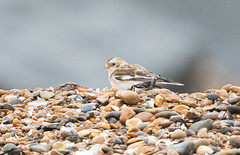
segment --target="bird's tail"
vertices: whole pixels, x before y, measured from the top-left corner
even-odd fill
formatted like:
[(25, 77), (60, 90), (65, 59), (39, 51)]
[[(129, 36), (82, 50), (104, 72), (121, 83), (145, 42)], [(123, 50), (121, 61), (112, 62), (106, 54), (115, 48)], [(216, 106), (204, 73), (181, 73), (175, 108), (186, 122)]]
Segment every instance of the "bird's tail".
[(156, 80), (156, 84), (159, 85), (165, 84), (169, 85), (184, 86), (184, 84), (178, 82), (172, 81), (174, 80), (169, 79), (159, 76), (158, 76)]

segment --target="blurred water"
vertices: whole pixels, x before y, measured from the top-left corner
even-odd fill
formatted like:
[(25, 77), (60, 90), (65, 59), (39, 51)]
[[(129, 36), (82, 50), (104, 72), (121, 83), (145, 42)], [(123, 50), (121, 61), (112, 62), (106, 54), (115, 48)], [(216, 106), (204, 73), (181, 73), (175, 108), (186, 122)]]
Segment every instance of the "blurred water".
[(1, 0), (0, 5), (0, 57), (1, 73), (0, 88), (4, 89), (21, 88), (33, 89), (37, 87), (45, 88), (51, 86), (55, 87), (62, 83), (72, 81), (90, 87), (110, 87), (107, 77), (107, 72), (103, 67), (108, 59), (117, 56), (122, 58), (131, 63), (138, 63), (150, 70), (166, 77), (187, 84), (184, 88), (170, 87), (179, 92), (201, 91), (210, 88), (219, 88), (227, 83), (240, 84), (239, 56), (240, 22), (239, 18), (240, 12), (240, 1), (223, 1), (215, 0), (209, 1), (205, 0), (199, 1), (185, 0), (165, 1), (123, 0), (115, 1), (105, 0), (97, 1), (71, 0), (67, 1), (61, 0), (44, 0), (40, 1), (24, 0)]

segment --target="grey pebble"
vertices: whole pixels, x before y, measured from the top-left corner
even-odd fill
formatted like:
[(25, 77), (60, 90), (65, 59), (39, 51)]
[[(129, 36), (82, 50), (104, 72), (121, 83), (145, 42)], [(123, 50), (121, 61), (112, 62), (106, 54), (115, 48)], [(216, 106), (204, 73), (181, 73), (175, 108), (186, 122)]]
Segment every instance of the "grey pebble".
[(118, 120), (119, 120), (121, 113), (120, 111), (111, 111), (106, 117), (106, 119), (108, 119), (112, 117)]
[(84, 112), (91, 111), (97, 109), (97, 108), (99, 104), (97, 103), (85, 103), (87, 104), (83, 104), (81, 107), (81, 111)]
[(178, 113), (174, 111), (164, 111), (157, 113), (155, 116), (156, 118), (161, 117), (167, 118), (168, 120), (171, 116), (175, 116), (179, 114)]
[(172, 149), (178, 152), (179, 154), (184, 155), (189, 155), (193, 154), (195, 150), (194, 147), (194, 143), (189, 141), (184, 141), (186, 142), (181, 142), (183, 143), (173, 145), (166, 148), (165, 151), (170, 150), (168, 149)]
[(51, 147), (46, 144), (41, 144), (33, 143), (35, 144), (31, 144), (29, 147), (31, 151), (42, 152), (46, 152), (51, 150)]
[(8, 103), (12, 105), (19, 104), (25, 104), (19, 99), (13, 99), (8, 102)]
[(207, 97), (209, 99), (214, 101), (215, 100), (219, 98), (219, 94), (213, 93), (212, 94), (208, 94)]
[(240, 106), (234, 105), (229, 105), (228, 104), (227, 109), (231, 114), (240, 114)]
[(52, 123), (42, 126), (42, 129), (45, 131), (51, 131), (55, 129), (60, 130), (61, 126), (60, 123)]
[(13, 110), (14, 112), (15, 109), (11, 104), (7, 103), (0, 103), (0, 109), (6, 109)]
[(200, 129), (205, 127), (206, 128), (209, 130), (212, 129), (212, 125), (213, 121), (210, 119), (205, 120), (196, 122), (195, 123), (191, 125), (189, 129), (191, 129), (197, 133)]
[(9, 143), (5, 145), (2, 149), (3, 154), (5, 155), (6, 153), (7, 155), (10, 154), (8, 155), (13, 154), (21, 154), (19, 153), (23, 151), (14, 144), (10, 143)]
[(8, 116), (4, 116), (2, 119), (2, 124), (11, 124), (11, 121)]

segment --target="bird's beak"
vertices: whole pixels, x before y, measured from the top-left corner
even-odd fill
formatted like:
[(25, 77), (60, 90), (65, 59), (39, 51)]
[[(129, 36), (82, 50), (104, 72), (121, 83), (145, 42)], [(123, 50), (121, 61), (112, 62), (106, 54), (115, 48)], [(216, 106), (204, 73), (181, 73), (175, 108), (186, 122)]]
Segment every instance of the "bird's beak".
[(109, 65), (107, 63), (104, 68), (107, 69), (109, 68)]

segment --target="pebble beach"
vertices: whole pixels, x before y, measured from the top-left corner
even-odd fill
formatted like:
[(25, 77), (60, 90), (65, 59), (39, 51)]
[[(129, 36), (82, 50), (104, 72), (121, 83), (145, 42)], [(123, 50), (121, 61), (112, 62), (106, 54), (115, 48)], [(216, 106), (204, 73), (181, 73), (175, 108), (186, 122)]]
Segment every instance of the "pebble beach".
[(221, 155), (235, 155), (240, 154), (240, 87), (229, 84), (217, 89), (208, 89), (203, 92), (187, 93), (177, 93), (165, 88), (148, 90), (138, 89), (134, 91), (128, 90), (119, 90), (116, 88), (105, 88), (101, 90), (97, 88), (90, 88), (70, 82), (54, 88), (50, 87), (45, 89), (41, 88), (37, 88), (33, 90), (24, 89), (0, 90), (0, 154), (3, 155), (68, 155), (129, 155), (208, 155), (212, 154)]

